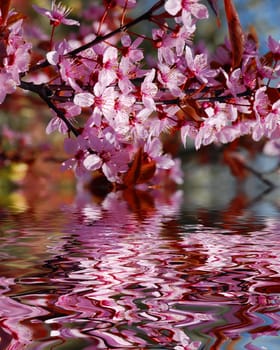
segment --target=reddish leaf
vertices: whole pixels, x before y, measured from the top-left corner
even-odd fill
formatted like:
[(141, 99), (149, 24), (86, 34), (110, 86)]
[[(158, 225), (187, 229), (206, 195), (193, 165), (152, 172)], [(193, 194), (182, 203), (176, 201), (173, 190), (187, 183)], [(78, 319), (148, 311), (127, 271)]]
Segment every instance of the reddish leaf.
[(4, 25), (6, 24), (7, 16), (8, 18), (8, 13), (10, 8), (11, 0), (0, 0), (0, 4), (1, 16), (2, 17), (0, 25)]
[(231, 44), (232, 52), (232, 67), (235, 68), (239, 66), (240, 65), (244, 49), (244, 36), (243, 32), (237, 11), (234, 5), (233, 0), (224, 0), (224, 1), (226, 16), (228, 24), (229, 35)]
[(203, 111), (198, 103), (198, 102), (193, 99), (186, 99), (183, 101), (182, 108), (182, 109), (185, 113), (184, 120), (186, 116), (190, 119), (192, 119), (198, 122), (202, 122), (203, 120), (202, 116), (205, 116)]
[(12, 14), (9, 18), (7, 22), (8, 27), (9, 26), (22, 19), (26, 19), (26, 16), (20, 13), (14, 13), (16, 14)]
[(146, 158), (142, 148), (139, 148), (139, 149), (135, 155), (135, 156), (129, 169), (125, 175), (124, 174), (123, 182), (126, 187), (131, 187), (137, 184), (143, 183), (146, 182), (153, 177), (154, 174), (156, 169), (156, 165), (155, 161)]
[(156, 168), (156, 162), (152, 160), (149, 160), (144, 163), (141, 164), (141, 169), (139, 177), (137, 180), (137, 184), (144, 183), (148, 181), (154, 176)]
[(123, 181), (124, 185), (128, 187), (135, 185), (137, 182), (138, 177), (139, 179), (141, 169), (141, 165), (143, 156), (143, 150), (144, 149), (140, 148), (137, 153), (136, 153), (130, 168), (125, 175)]
[(278, 88), (268, 87), (267, 90), (267, 95), (268, 95), (270, 100), (272, 104), (279, 100), (280, 98), (280, 92)]

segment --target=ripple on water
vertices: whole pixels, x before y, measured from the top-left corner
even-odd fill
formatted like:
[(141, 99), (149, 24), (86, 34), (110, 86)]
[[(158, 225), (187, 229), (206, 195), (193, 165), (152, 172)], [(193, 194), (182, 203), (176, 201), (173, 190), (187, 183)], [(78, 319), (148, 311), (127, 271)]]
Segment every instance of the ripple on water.
[(261, 349), (265, 346), (270, 350), (278, 349), (275, 344), (279, 343), (280, 315), (280, 290), (279, 286), (280, 262), (279, 258), (280, 244), (278, 239), (280, 224), (276, 219), (262, 220), (261, 229), (242, 234), (235, 228), (231, 230), (199, 223), (181, 224), (176, 215), (168, 215), (155, 211), (147, 218), (133, 214), (122, 204), (117, 214), (104, 209), (90, 208), (71, 216), (67, 213), (67, 219), (60, 220), (56, 227), (40, 230), (39, 225), (36, 230), (29, 227), (9, 227), (2, 238), (0, 311), (1, 319), (1, 346), (10, 349), (23, 347), (27, 350), (66, 349), (171, 349), (175, 350)]

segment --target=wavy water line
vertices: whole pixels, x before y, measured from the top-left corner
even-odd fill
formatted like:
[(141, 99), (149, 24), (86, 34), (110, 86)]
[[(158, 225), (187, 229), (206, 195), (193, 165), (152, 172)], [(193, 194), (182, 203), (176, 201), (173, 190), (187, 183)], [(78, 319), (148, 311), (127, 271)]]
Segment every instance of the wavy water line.
[[(34, 265), (42, 260), (31, 275), (22, 273), (18, 279), (11, 280), (14, 290), (3, 289), (3, 301), (7, 309), (4, 326), (13, 324), (15, 328), (6, 332), (6, 340), (12, 344), (18, 334), (28, 345), (27, 350), (40, 350), (47, 346), (54, 348), (60, 344), (67, 346), (76, 340), (80, 349), (160, 349), (181, 350), (185, 348), (195, 350), (235, 349), (235, 344), (246, 349), (257, 345), (262, 337), (279, 338), (279, 287), (280, 261), (278, 255), (280, 246), (279, 237), (280, 224), (276, 219), (262, 220), (262, 230), (254, 230), (241, 234), (235, 227), (222, 229), (201, 224), (180, 225), (176, 220), (175, 204), (169, 214), (166, 205), (155, 207), (148, 215), (132, 213), (127, 205), (119, 202), (117, 195), (112, 195), (98, 208), (89, 204), (82, 210), (75, 209), (75, 213), (64, 230), (52, 236), (42, 250), (35, 251), (30, 261)], [(19, 243), (22, 249), (31, 247), (28, 240), (20, 240), (41, 235), (36, 231), (24, 230), (19, 242), (12, 232), (6, 242)], [(10, 250), (11, 263), (22, 261), (19, 252)], [(30, 330), (38, 330), (38, 338)], [(18, 316), (13, 310), (18, 307)], [(9, 285), (7, 278), (3, 283)]]

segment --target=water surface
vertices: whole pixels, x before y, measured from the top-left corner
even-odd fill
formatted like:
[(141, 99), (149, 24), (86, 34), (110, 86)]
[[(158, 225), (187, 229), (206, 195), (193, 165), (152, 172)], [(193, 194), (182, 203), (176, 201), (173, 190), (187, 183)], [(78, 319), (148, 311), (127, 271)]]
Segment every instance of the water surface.
[(279, 238), (280, 220), (277, 203), (251, 198), (241, 193), (227, 201), (207, 207), (198, 202), (190, 204), (187, 193), (180, 191), (149, 191), (129, 191), (108, 194), (105, 198), (97, 198), (85, 192), (81, 193), (71, 200), (53, 202), (48, 198), (38, 204), (34, 198), (22, 207), (2, 206), (0, 213), (0, 282), (0, 348), (4, 350), (49, 350), (138, 349), (185, 350), (220, 349), (277, 350), (280, 345), (280, 242)]

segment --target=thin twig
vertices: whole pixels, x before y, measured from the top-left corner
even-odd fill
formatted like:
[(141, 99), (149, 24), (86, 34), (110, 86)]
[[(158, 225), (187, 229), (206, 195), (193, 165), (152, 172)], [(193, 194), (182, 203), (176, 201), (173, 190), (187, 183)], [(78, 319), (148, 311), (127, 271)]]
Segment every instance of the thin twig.
[[(154, 12), (163, 6), (165, 1), (164, 0), (160, 0), (146, 12), (133, 20), (102, 36), (98, 36), (93, 40), (88, 43), (81, 46), (71, 51), (64, 55), (64, 57), (74, 57), (81, 52), (91, 47), (107, 40), (117, 34), (122, 33), (120, 32), (125, 32), (131, 27), (145, 20), (149, 20)], [(39, 69), (44, 68), (50, 66), (50, 63), (46, 60), (44, 60), (44, 61), (30, 68), (30, 69), (27, 73), (33, 72)]]
[(246, 164), (243, 164), (243, 167), (248, 171), (251, 173), (261, 181), (265, 184), (271, 189), (273, 189), (277, 186), (275, 184), (263, 176), (265, 175), (261, 173), (255, 169), (250, 166)]

